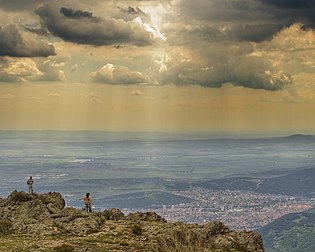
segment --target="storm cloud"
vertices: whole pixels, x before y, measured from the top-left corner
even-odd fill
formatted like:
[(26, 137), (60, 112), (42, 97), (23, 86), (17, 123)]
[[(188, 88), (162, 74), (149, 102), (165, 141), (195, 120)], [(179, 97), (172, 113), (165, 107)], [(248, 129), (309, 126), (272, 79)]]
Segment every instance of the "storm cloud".
[[(193, 1), (183, 0), (178, 3), (178, 7), (184, 22), (184, 20), (192, 20), (191, 25), (196, 27), (196, 29), (203, 29), (205, 23), (211, 22), (213, 27), (217, 26), (219, 28), (213, 32), (219, 40), (243, 40), (247, 41), (260, 42), (265, 40), (269, 40), (282, 29), (298, 22), (305, 24), (305, 27), (315, 27), (315, 1), (311, 0), (261, 0), (257, 1), (247, 0), (215, 0), (209, 1), (197, 0)], [(199, 19), (199, 24), (194, 21)], [(225, 27), (224, 32), (222, 32), (222, 27)]]
[(153, 43), (153, 37), (151, 33), (145, 29), (145, 26), (137, 22), (127, 22), (121, 19), (107, 18), (100, 18), (96, 17), (90, 12), (63, 7), (59, 8), (55, 6), (46, 4), (40, 7), (35, 11), (41, 18), (47, 29), (53, 34), (63, 39), (63, 40), (81, 44), (95, 45), (99, 46), (104, 45), (109, 45), (117, 43), (129, 43), (141, 46), (149, 45)]
[(315, 1), (313, 0), (259, 0), (261, 1), (264, 3), (265, 3), (276, 6), (280, 8), (289, 9), (304, 9), (311, 8), (315, 7)]
[(11, 24), (0, 27), (0, 56), (25, 57), (47, 57), (53, 55), (55, 55), (55, 51), (54, 46), (45, 41), (42, 40), (32, 34), (28, 32), (22, 32), (18, 25)]
[(313, 0), (260, 0), (264, 5), (269, 7), (270, 12), (276, 17), (280, 18), (284, 20), (290, 20), (293, 22), (299, 22), (304, 24), (309, 27), (315, 27), (315, 15), (314, 17), (315, 10), (315, 1)]

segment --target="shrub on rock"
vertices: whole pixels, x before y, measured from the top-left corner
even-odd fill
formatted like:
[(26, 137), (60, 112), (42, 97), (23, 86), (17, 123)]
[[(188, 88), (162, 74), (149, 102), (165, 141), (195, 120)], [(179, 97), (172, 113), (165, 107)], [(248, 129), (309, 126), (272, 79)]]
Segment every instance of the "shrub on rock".
[(25, 192), (19, 191), (21, 192), (19, 192), (15, 190), (16, 191), (14, 191), (8, 196), (8, 200), (14, 202), (18, 203), (19, 202), (26, 202), (32, 200), (32, 195), (29, 194)]

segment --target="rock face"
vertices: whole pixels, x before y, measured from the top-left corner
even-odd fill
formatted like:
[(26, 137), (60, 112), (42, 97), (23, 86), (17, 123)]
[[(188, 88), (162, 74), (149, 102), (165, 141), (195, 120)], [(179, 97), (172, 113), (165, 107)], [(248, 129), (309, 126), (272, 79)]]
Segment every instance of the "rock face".
[(11, 222), (11, 232), (19, 234), (48, 234), (56, 232), (52, 219), (50, 217), (52, 213), (57, 212), (63, 209), (65, 205), (65, 202), (60, 193), (51, 193), (39, 195), (35, 194), (34, 195), (30, 195), (24, 192), (13, 191), (8, 197), (9, 198), (0, 201), (0, 217), (8, 222)]
[(127, 220), (143, 221), (156, 222), (162, 222), (166, 223), (167, 221), (159, 215), (154, 212), (148, 212), (144, 213), (140, 212), (135, 212), (137, 213), (131, 213), (127, 216), (126, 217)]
[[(254, 232), (238, 232), (232, 231), (222, 223), (217, 221), (208, 223), (204, 225), (177, 223), (167, 223), (165, 219), (155, 213), (150, 212), (144, 213), (132, 213), (126, 216), (118, 209), (109, 209), (102, 212), (97, 212), (87, 213), (81, 210), (73, 208), (65, 208), (65, 202), (60, 193), (50, 193), (38, 195), (30, 195), (26, 193), (14, 191), (5, 199), (0, 199), (0, 248), (1, 246), (1, 235), (19, 234), (20, 235), (31, 235), (34, 237), (47, 237), (58, 234), (61, 237), (68, 234), (72, 237), (89, 237), (88, 244), (86, 248), (82, 244), (82, 238), (79, 243), (81, 247), (77, 247), (75, 251), (98, 251), (98, 250), (90, 250), (89, 247), (95, 241), (96, 246), (104, 246), (97, 248), (101, 251), (148, 251), (155, 252), (179, 251), (183, 252), (188, 251), (254, 251), (263, 252), (263, 243), (260, 235)], [(73, 243), (78, 245), (78, 240)], [(115, 243), (117, 247), (113, 247)], [(118, 246), (122, 246), (121, 250)]]
[(187, 251), (186, 248), (191, 248), (191, 251), (200, 251), (204, 252), (220, 251), (253, 251), (260, 252), (264, 251), (263, 246), (263, 242), (261, 236), (255, 232), (248, 232), (244, 231), (240, 232), (236, 232), (232, 231), (222, 223), (218, 221), (210, 222), (204, 225), (175, 223), (166, 229), (163, 230), (163, 232), (156, 235), (154, 241), (156, 245), (153, 250), (157, 252), (170, 251)]

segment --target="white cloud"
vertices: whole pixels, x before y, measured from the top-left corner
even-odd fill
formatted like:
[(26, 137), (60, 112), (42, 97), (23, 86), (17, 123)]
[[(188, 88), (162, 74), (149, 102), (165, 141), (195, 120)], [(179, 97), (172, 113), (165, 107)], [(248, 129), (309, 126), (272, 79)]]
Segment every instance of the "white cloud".
[(0, 81), (5, 82), (16, 82), (39, 81), (58, 81), (65, 80), (65, 75), (64, 71), (50, 65), (48, 61), (41, 62), (40, 60), (36, 60), (28, 58), (20, 58), (4, 57), (0, 57)]
[(131, 71), (128, 67), (116, 65), (115, 67), (112, 63), (107, 63), (101, 68), (97, 71), (91, 73), (90, 75), (95, 82), (100, 82), (110, 84), (120, 84), (124, 85), (133, 84), (146, 84), (151, 83), (151, 81), (149, 77), (145, 74), (135, 71)]
[(132, 90), (131, 93), (130, 91), (131, 95), (138, 96), (142, 96), (143, 94), (143, 92), (139, 89), (134, 89), (136, 90)]
[(37, 65), (32, 59), (26, 58), (16, 59), (8, 57), (3, 57), (1, 58), (0, 59), (0, 81), (7, 82), (18, 82), (33, 81), (40, 80), (44, 75), (44, 73), (38, 69)]
[(59, 93), (51, 93), (47, 96), (54, 98), (60, 98), (61, 96), (61, 94)]

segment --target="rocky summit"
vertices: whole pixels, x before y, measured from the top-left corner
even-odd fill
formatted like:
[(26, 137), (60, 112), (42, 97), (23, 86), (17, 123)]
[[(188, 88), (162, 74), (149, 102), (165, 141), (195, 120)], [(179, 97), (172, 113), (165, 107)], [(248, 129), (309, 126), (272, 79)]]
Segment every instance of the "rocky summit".
[(254, 231), (245, 231), (237, 232), (231, 230), (221, 222), (215, 221), (201, 225), (180, 223), (167, 223), (165, 219), (153, 212), (141, 213), (131, 213), (126, 216), (118, 209), (110, 209), (99, 212), (86, 213), (80, 209), (70, 208), (65, 208), (65, 201), (60, 193), (54, 192), (30, 195), (24, 192), (13, 191), (6, 199), (0, 199), (0, 251), (41, 251), (78, 252), (89, 251), (93, 252), (104, 251), (121, 251), (174, 252), (178, 251), (182, 252), (237, 251), (264, 251), (261, 236)]

